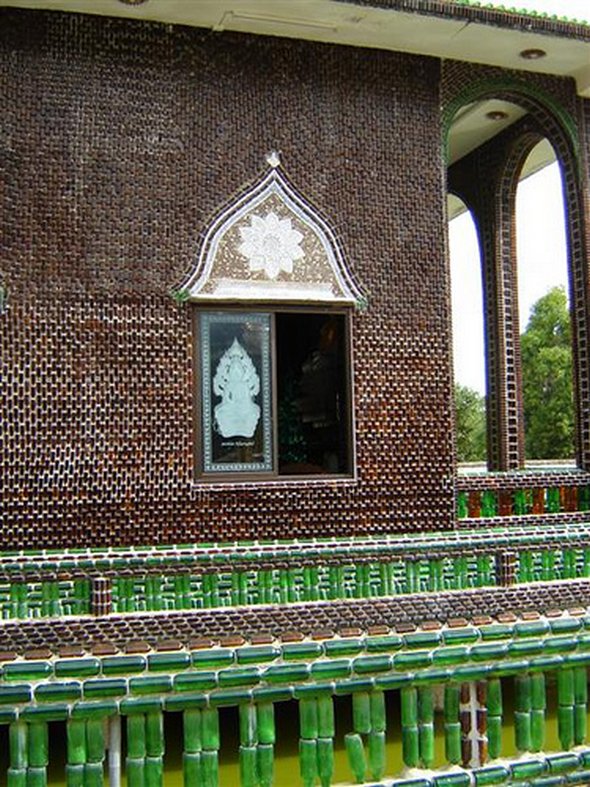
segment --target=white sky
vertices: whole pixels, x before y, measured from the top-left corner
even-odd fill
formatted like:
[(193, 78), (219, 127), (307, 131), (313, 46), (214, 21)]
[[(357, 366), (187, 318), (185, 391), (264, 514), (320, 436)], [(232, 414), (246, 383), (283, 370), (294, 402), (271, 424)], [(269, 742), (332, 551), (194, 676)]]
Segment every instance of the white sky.
[[(556, 285), (568, 287), (562, 188), (558, 165), (554, 164), (523, 182), (519, 187), (517, 198), (517, 236), (518, 250), (520, 330), (526, 327), (531, 307), (539, 297)], [(482, 289), (479, 250), (470, 214), (464, 214), (450, 223), (449, 234), (453, 300), (453, 332), (455, 379), (462, 384), (485, 393)], [(515, 7), (584, 20), (590, 22), (590, 0), (518, 0)]]
[[(561, 175), (556, 163), (521, 182), (517, 192), (517, 238), (518, 292), (521, 332), (526, 326), (532, 305), (553, 286), (562, 285), (568, 290), (565, 230)], [(479, 249), (470, 213), (465, 213), (450, 223), (449, 236), (453, 306), (453, 334), (455, 377), (457, 382), (484, 393), (485, 386), (482, 291)]]

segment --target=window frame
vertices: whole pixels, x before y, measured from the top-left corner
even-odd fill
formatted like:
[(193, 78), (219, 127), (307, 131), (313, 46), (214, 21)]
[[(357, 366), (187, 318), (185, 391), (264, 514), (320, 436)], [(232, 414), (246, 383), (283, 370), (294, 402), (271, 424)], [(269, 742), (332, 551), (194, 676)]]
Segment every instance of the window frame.
[[(194, 304), (192, 310), (193, 362), (193, 479), (200, 485), (245, 483), (266, 485), (270, 483), (302, 481), (327, 482), (349, 481), (356, 479), (356, 454), (354, 436), (354, 366), (352, 334), (353, 306), (308, 304), (287, 304), (279, 302), (241, 303), (222, 304), (217, 301)], [(226, 472), (209, 472), (204, 469), (204, 440), (201, 365), (201, 340), (200, 317), (203, 313), (226, 314), (270, 314), (270, 373), (271, 387), (272, 471)], [(279, 469), (278, 394), (277, 375), (277, 344), (276, 317), (277, 313), (297, 313), (301, 314), (340, 315), (344, 318), (343, 336), (344, 340), (343, 356), (346, 362), (345, 379), (345, 399), (343, 410), (346, 416), (346, 471), (338, 473), (320, 473), (280, 474)]]

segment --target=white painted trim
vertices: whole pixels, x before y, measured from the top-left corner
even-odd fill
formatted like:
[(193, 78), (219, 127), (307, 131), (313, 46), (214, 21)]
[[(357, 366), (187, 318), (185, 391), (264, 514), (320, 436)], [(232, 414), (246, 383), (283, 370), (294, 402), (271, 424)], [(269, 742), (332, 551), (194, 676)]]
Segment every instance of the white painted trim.
[[(261, 181), (222, 211), (211, 223), (205, 235), (194, 271), (188, 278), (181, 289), (188, 294), (190, 300), (198, 301), (223, 299), (250, 302), (261, 299), (261, 295), (267, 296), (267, 292), (274, 291), (269, 297), (273, 301), (293, 303), (300, 301), (313, 302), (362, 303), (364, 299), (347, 267), (335, 235), (327, 223), (295, 190), (274, 165)], [(281, 288), (267, 282), (245, 284), (234, 282), (226, 294), (222, 285), (214, 293), (200, 294), (209, 281), (221, 241), (230, 229), (274, 193), (318, 238), (326, 254), (328, 261), (341, 291), (338, 295), (322, 292), (313, 297), (311, 285), (286, 285)], [(295, 291), (298, 287), (302, 289), (298, 295)], [(321, 284), (316, 290), (322, 290)]]

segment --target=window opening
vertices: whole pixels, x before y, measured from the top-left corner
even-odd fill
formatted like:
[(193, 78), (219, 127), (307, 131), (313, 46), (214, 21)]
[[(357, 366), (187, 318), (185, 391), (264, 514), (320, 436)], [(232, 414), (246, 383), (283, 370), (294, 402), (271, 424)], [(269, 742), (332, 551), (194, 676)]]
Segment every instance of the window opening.
[[(517, 267), (521, 360), (522, 398), (525, 444), (525, 462), (529, 466), (574, 462), (574, 424), (572, 334), (569, 299), (567, 248), (562, 178), (559, 163), (555, 162), (519, 182), (516, 199)], [(525, 170), (534, 170), (535, 158), (547, 159), (547, 154), (556, 157), (545, 139), (531, 151), (524, 166)]]
[(348, 313), (293, 310), (254, 312), (242, 311), (198, 312), (199, 355), (197, 400), (200, 404), (199, 443), (200, 476), (220, 476), (257, 477), (334, 475), (349, 474), (351, 470), (351, 430), (350, 363), (348, 341)]
[(345, 403), (347, 399), (346, 344), (344, 315), (302, 314), (294, 312), (276, 314), (277, 371), (278, 447), (279, 474), (292, 474), (345, 473), (348, 469), (348, 427)]
[(454, 216), (449, 223), (449, 246), (451, 277), (455, 420), (457, 455), (458, 462), (471, 468), (482, 466), (486, 459), (486, 431), (484, 313), (481, 258), (477, 230), (472, 214), (461, 200), (453, 195), (448, 214)]

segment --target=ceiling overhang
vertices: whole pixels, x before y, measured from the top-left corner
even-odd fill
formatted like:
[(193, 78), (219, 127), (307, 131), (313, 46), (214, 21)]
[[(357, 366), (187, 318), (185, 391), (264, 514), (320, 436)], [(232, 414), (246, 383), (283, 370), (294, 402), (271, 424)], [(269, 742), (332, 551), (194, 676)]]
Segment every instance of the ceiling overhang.
[[(590, 38), (538, 30), (531, 16), (531, 25), (503, 25), (457, 17), (404, 11), (394, 8), (377, 7), (338, 0), (201, 0), (147, 0), (141, 3), (126, 3), (119, 0), (31, 0), (2, 0), (1, 6), (98, 14), (106, 16), (207, 28), (217, 31), (234, 31), (398, 51), (527, 71), (548, 73), (574, 78), (579, 95), (590, 98)], [(523, 60), (519, 53), (527, 49), (543, 49), (547, 55), (539, 60)]]
[[(520, 172), (519, 179), (522, 180), (538, 172), (556, 161), (556, 157), (555, 152), (550, 143), (545, 139), (538, 143), (533, 149), (527, 157)], [(466, 207), (461, 198), (450, 192), (447, 198), (447, 217), (450, 221), (465, 212)]]

